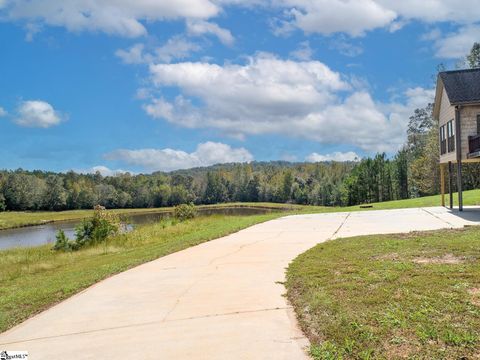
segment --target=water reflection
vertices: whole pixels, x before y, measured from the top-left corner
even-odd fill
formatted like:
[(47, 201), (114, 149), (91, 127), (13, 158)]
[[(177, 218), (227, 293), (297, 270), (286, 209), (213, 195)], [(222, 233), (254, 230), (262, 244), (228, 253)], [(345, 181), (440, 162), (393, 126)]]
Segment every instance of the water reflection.
[[(73, 238), (75, 226), (81, 221), (76, 220), (74, 221), (66, 221), (14, 229), (0, 230), (0, 249), (6, 249), (16, 247), (22, 247), (37, 246), (50, 243), (53, 244), (55, 241), (56, 232), (61, 228), (69, 238)], [(231, 208), (214, 208), (200, 209), (198, 213), (202, 216), (207, 216), (219, 214), (224, 215), (238, 215), (243, 216), (268, 213), (276, 210), (260, 208), (233, 207)], [(172, 216), (170, 212), (150, 212), (152, 213), (135, 214), (131, 214), (127, 216), (123, 216), (122, 220), (129, 224), (129, 228), (139, 225), (149, 224), (160, 221), (161, 219)]]

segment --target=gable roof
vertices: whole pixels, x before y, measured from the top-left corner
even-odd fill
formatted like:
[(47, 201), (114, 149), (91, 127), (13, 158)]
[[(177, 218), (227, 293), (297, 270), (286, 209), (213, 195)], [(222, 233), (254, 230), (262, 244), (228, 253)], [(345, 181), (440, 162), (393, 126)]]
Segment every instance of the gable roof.
[(480, 68), (475, 69), (440, 72), (439, 77), (442, 81), (449, 98), (451, 105), (458, 105), (462, 104), (480, 102)]
[(480, 68), (475, 69), (459, 70), (441, 72), (438, 74), (435, 99), (433, 115), (435, 119), (439, 120), (440, 104), (442, 100), (443, 89), (445, 89), (447, 97), (447, 101), (453, 106), (465, 104), (480, 104)]

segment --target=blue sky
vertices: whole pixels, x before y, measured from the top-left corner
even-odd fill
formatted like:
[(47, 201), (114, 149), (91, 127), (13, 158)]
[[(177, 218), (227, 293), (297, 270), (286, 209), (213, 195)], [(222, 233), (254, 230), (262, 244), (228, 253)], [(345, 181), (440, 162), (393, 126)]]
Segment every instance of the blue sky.
[(453, 67), (466, 54), (475, 40), (480, 40), (480, 8), (476, 0), (466, 1), (461, 10), (453, 0), (434, 0), (429, 2), (381, 0), (182, 0), (143, 0), (132, 2), (121, 0), (64, 1), (46, 0), (0, 0), (0, 168), (92, 171), (99, 170), (106, 174), (117, 171), (150, 172), (236, 161), (286, 160), (297, 161), (348, 160), (382, 151), (392, 154), (402, 145), (409, 116), (416, 107), (424, 106), (432, 100), (434, 83), (432, 77), (439, 62)]

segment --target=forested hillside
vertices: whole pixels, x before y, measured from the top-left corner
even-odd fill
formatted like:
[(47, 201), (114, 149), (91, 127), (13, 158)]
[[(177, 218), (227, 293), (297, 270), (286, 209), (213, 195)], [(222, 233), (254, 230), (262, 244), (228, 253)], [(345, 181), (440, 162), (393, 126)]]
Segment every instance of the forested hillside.
[[(378, 154), (372, 158), (365, 158), (358, 162), (291, 163), (285, 162), (255, 162), (248, 164), (227, 164), (163, 173), (159, 172), (146, 175), (121, 174), (105, 178), (99, 174), (56, 173), (40, 171), (0, 171), (0, 210), (46, 210), (89, 209), (98, 204), (111, 208), (139, 208), (169, 206), (183, 203), (210, 204), (236, 201), (261, 202), (276, 202), (332, 206), (347, 205), (402, 199), (437, 194), (439, 190), (439, 158), (438, 127), (432, 116), (433, 104), (426, 104), (425, 108), (417, 109), (409, 119), (405, 145), (391, 159), (384, 154)], [(480, 187), (480, 164), (464, 164), (464, 190)], [(476, 43), (465, 60), (468, 67), (480, 67), (480, 44)]]
[[(48, 210), (89, 209), (98, 204), (111, 208), (140, 208), (169, 206), (183, 203), (210, 204), (237, 201), (288, 202), (302, 204), (333, 206), (357, 204), (400, 199), (436, 194), (439, 190), (438, 147), (437, 126), (431, 116), (432, 104), (423, 109), (417, 109), (410, 119), (405, 146), (392, 158), (382, 154), (356, 162), (295, 163), (281, 162), (255, 162), (248, 164), (225, 164), (165, 173), (131, 175), (127, 173), (104, 177), (100, 174), (57, 173), (40, 171), (0, 171), (0, 210)], [(464, 167), (465, 190), (480, 187), (480, 166), (473, 164)]]

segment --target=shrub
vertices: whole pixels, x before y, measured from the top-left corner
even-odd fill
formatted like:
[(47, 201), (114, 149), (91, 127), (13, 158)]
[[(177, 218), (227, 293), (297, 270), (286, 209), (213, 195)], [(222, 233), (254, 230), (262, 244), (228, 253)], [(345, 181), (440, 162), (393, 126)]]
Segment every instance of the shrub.
[(197, 211), (195, 205), (192, 203), (188, 204), (182, 204), (174, 207), (174, 218), (178, 220), (179, 221), (184, 221), (190, 219), (191, 219), (197, 216)]
[(97, 205), (94, 209), (94, 214), (92, 218), (83, 220), (75, 229), (75, 241), (69, 241), (62, 230), (59, 230), (57, 234), (57, 239), (53, 250), (62, 250), (66, 251), (77, 250), (85, 246), (106, 242), (107, 238), (117, 234), (120, 228), (120, 219), (114, 214), (107, 212), (104, 207)]
[(114, 214), (109, 212), (102, 206), (96, 205), (93, 217), (90, 219), (85, 219), (76, 227), (75, 232), (76, 243), (81, 247), (105, 241), (110, 236), (112, 236), (118, 233), (120, 228), (120, 219)]
[(57, 231), (56, 237), (56, 241), (53, 248), (54, 250), (71, 251), (73, 246), (73, 244), (67, 237), (64, 231), (60, 229), (60, 230)]

